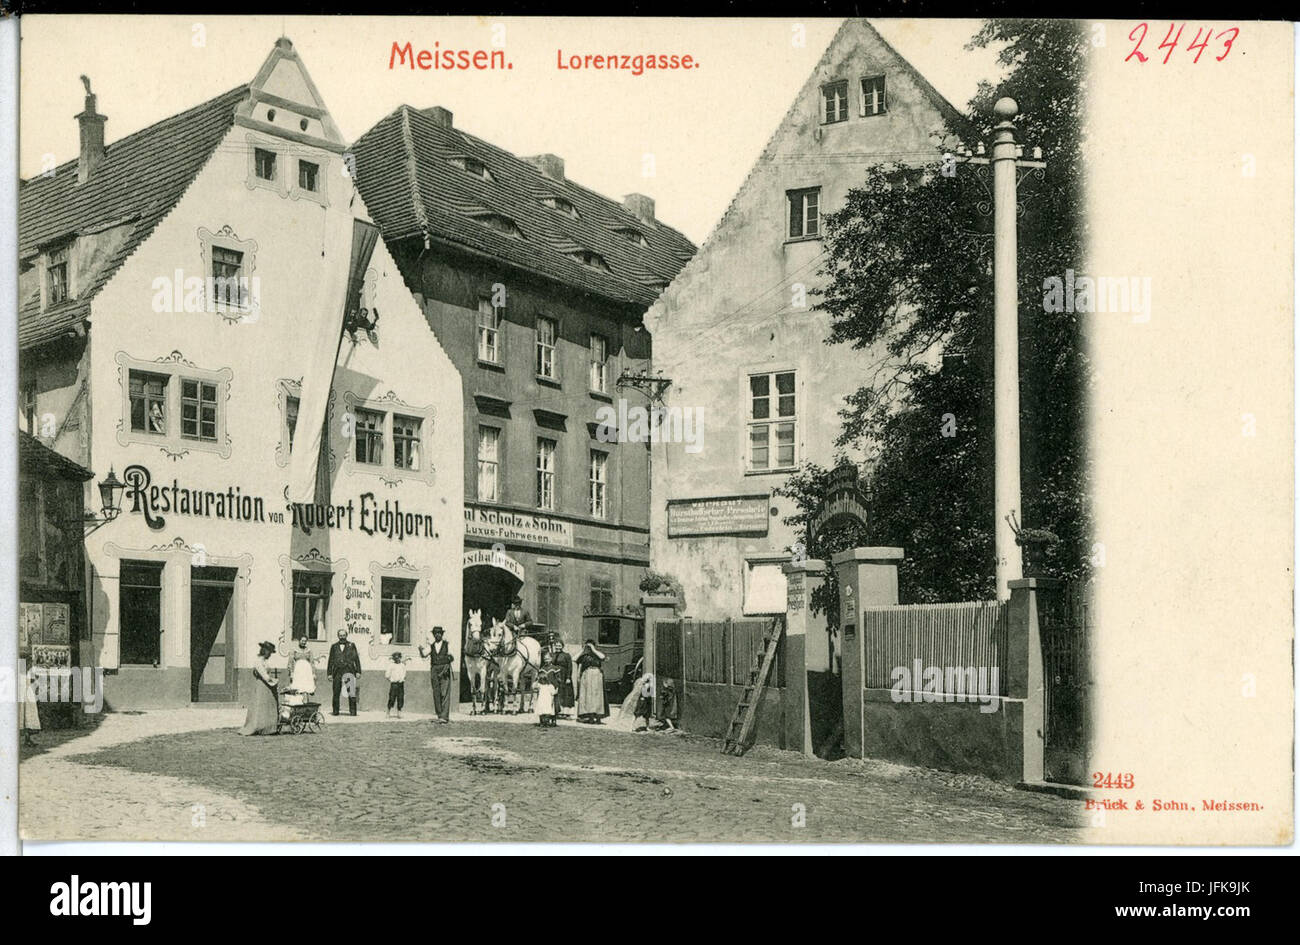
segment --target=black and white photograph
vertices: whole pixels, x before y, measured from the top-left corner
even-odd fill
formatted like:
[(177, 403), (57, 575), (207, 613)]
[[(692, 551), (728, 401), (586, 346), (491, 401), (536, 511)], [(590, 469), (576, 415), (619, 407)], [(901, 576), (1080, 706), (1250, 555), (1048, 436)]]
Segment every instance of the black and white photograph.
[(1013, 846), (1287, 847), (1294, 841), (1294, 36), (1291, 24), (1254, 21), (765, 17), (676, 18), (285, 16), (25, 14), (16, 76), (16, 239), (9, 376), (17, 411), (8, 663), (11, 808), (20, 844), (393, 844)]

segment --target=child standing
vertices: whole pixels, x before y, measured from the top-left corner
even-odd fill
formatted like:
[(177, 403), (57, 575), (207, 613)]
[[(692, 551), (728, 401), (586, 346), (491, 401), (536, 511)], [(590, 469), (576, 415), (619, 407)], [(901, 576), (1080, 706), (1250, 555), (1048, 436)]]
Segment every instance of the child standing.
[(542, 727), (556, 727), (556, 716), (557, 674), (549, 650), (542, 653), (542, 665), (538, 675), (538, 687), (536, 699), (536, 709), (539, 719), (538, 725)]
[(396, 707), (396, 717), (401, 719), (401, 712), (404, 706), (404, 686), (406, 674), (405, 660), (400, 652), (394, 652), (391, 657), (392, 663), (386, 671), (386, 677), (390, 683), (387, 710), (387, 715), (391, 717), (394, 713), (394, 707)]

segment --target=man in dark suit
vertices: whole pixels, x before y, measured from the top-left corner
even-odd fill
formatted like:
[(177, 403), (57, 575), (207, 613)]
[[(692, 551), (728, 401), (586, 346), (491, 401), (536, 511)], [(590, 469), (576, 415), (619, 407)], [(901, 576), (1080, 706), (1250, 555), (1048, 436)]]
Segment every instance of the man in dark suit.
[[(449, 724), (452, 657), (450, 653), (448, 644), (444, 639), (444, 629), (440, 626), (435, 626), (432, 631), (433, 638), (428, 646), (430, 661), (430, 677), (436, 717), (433, 721), (437, 724)], [(426, 648), (422, 645), (420, 649), (422, 657)]]
[(341, 628), (338, 632), (338, 642), (330, 648), (327, 666), (327, 673), (332, 683), (332, 715), (337, 716), (339, 712), (341, 690), (346, 683), (350, 714), (356, 717), (361, 667), (358, 650), (355, 645), (347, 639), (347, 630)]

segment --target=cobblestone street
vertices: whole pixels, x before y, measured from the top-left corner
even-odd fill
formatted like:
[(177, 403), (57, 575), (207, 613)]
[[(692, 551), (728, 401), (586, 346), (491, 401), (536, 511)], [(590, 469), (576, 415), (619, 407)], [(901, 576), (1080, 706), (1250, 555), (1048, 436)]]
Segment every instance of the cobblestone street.
[[(433, 726), (425, 719), (330, 719), (320, 735), (243, 738), (234, 731), (243, 714), (226, 710), (176, 710), (106, 717), (91, 733), (70, 739), (46, 732), (46, 750), (24, 759), (19, 769), (23, 833), (28, 839), (316, 840), (609, 841), (1070, 842), (1080, 840), (1077, 802), (1023, 792), (983, 779), (867, 761), (824, 762), (758, 747), (741, 759), (722, 755), (713, 739), (590, 729), (570, 723), (549, 731), (513, 721), (457, 719), (451, 726)], [(800, 804), (807, 825), (794, 827)]]

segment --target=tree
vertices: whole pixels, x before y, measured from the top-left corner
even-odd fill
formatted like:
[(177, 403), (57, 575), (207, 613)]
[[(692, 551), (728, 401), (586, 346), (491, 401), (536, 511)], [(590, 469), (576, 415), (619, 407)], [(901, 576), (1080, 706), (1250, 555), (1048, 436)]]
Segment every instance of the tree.
[[(866, 365), (866, 383), (847, 398), (838, 446), (865, 454), (872, 505), (871, 543), (903, 546), (908, 554), (899, 572), (903, 600), (957, 600), (994, 596), (992, 344), (993, 304), (991, 227), (979, 204), (989, 199), (973, 165), (958, 165), (953, 176), (943, 174), (939, 154), (930, 167), (876, 166), (825, 221), (827, 283), (816, 306), (832, 315), (829, 343), (885, 353), (876, 365)], [(993, 101), (1006, 94), (1019, 102), (1018, 140), (1029, 148), (1040, 146), (1049, 167), (1042, 183), (1023, 183), (1019, 251), (1022, 478), (1022, 523), (1047, 540), (1025, 545), (1026, 572), (1077, 579), (1087, 575), (1091, 537), (1085, 419), (1089, 367), (1078, 313), (1044, 312), (1043, 280), (1083, 268), (1087, 234), (1082, 198), (1081, 100), (1088, 40), (1081, 23), (1024, 19), (987, 21), (967, 47), (1001, 44), (999, 60), (1010, 72), (996, 88), (983, 82), (968, 107), (968, 127), (948, 129), (968, 143), (991, 132)], [(819, 472), (810, 468), (790, 482), (791, 495), (816, 485)]]

